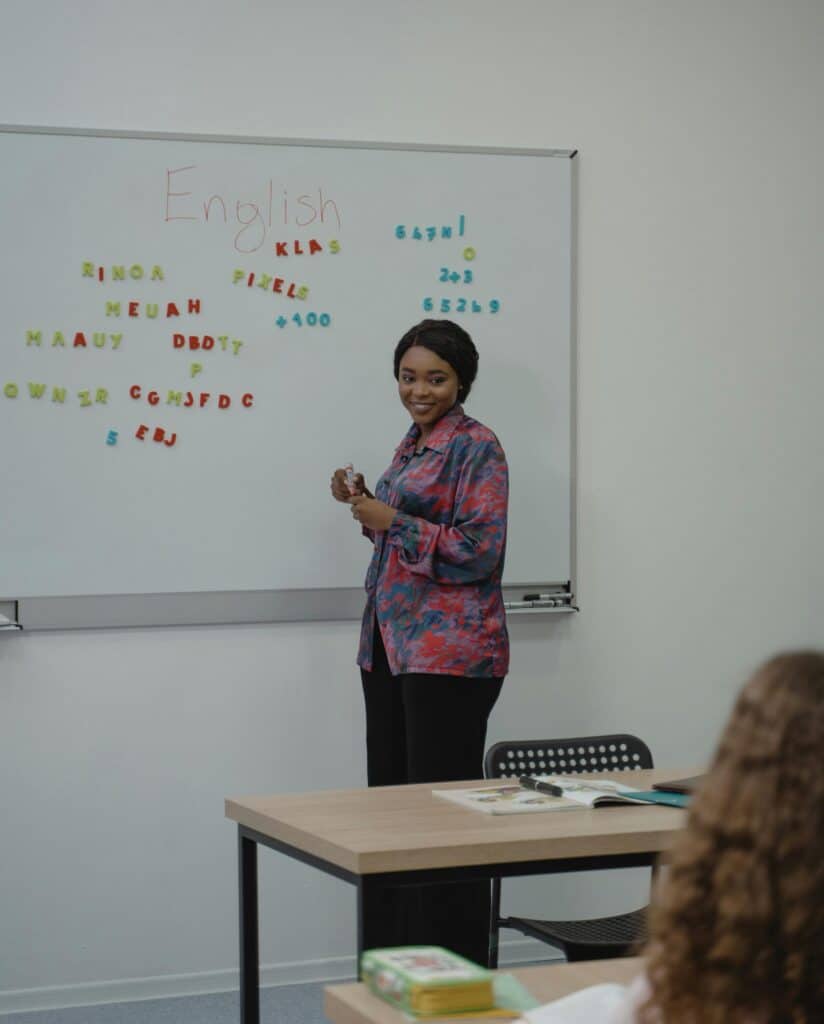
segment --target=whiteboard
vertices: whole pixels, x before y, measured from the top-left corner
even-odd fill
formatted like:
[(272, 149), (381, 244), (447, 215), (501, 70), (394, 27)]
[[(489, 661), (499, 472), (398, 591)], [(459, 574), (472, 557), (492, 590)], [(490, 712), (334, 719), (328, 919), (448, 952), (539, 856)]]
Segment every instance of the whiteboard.
[(351, 460), (373, 486), (408, 426), (392, 373), (392, 351), (401, 334), (425, 316), (449, 317), (469, 330), (480, 352), (479, 377), (464, 409), (498, 433), (510, 464), (510, 513), (505, 584), (568, 584), (572, 577), (573, 489), (573, 154), (554, 151), (479, 150), (7, 127), (0, 130), (0, 271), (3, 287), (0, 384), (3, 478), (0, 598), (326, 591), (361, 587), (370, 552), (347, 512), (328, 495), (331, 470)]

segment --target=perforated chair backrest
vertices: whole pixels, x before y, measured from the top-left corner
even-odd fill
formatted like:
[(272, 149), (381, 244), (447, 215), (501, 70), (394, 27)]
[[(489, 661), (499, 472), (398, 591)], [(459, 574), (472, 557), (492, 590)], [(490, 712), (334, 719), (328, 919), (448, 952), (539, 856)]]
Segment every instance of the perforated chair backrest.
[(625, 771), (653, 768), (653, 760), (650, 750), (640, 738), (630, 734), (609, 735), (532, 740), (500, 741), (489, 747), (484, 760), (484, 778), (503, 778), (534, 774), (545, 774), (565, 775), (585, 773)]

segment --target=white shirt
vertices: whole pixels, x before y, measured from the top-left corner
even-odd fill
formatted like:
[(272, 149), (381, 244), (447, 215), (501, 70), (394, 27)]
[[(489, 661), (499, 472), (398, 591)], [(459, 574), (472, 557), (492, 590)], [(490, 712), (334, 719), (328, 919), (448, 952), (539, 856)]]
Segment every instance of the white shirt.
[(651, 994), (645, 974), (641, 974), (628, 986), (609, 983), (590, 987), (524, 1013), (522, 1019), (523, 1024), (637, 1024), (637, 1012)]

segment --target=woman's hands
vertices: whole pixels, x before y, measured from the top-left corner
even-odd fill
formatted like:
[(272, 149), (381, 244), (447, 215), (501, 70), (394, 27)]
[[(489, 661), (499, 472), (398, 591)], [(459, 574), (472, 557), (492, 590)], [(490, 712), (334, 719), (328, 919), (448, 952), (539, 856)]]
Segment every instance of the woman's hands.
[(347, 482), (347, 472), (345, 468), (339, 468), (334, 471), (331, 481), (330, 490), (335, 500), (350, 504), (353, 518), (361, 525), (375, 531), (383, 531), (388, 530), (395, 516), (395, 510), (390, 506), (376, 499), (366, 487), (363, 475), (359, 473), (354, 475), (351, 487)]
[(352, 507), (353, 518), (363, 526), (375, 531), (385, 531), (389, 529), (395, 516), (395, 509), (383, 502), (376, 499), (370, 495), (364, 494), (360, 495), (353, 495), (349, 500)]
[(352, 487), (351, 491), (347, 481), (347, 468), (339, 468), (334, 471), (331, 481), (330, 489), (333, 496), (337, 501), (348, 503), (354, 495), (365, 495), (371, 498), (372, 494), (366, 489), (364, 478), (361, 473), (354, 474)]

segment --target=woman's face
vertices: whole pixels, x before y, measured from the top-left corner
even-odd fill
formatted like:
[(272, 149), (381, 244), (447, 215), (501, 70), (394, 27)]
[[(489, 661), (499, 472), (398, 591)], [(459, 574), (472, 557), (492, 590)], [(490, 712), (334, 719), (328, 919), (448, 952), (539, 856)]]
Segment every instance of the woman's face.
[(434, 425), (456, 403), (460, 384), (454, 368), (423, 345), (417, 344), (410, 347), (401, 359), (399, 366), (398, 385), (400, 399), (416, 424), (420, 427), (422, 436), (426, 437)]

